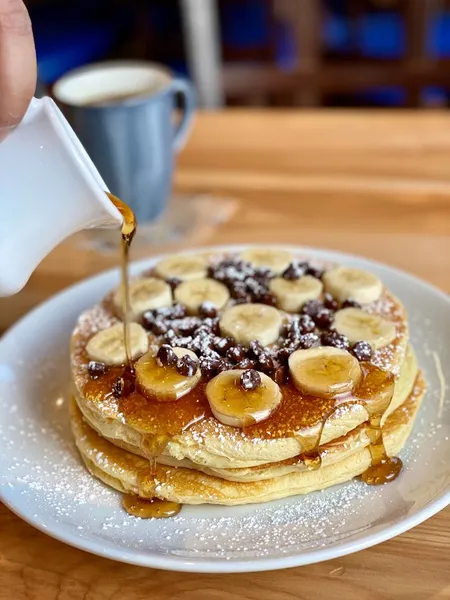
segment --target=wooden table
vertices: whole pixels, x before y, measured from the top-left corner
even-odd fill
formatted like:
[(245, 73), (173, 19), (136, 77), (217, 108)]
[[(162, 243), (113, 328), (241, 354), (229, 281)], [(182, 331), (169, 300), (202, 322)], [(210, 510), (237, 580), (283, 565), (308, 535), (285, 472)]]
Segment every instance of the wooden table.
[[(183, 192), (206, 192), (238, 199), (236, 214), (201, 243), (258, 242), (280, 242), (313, 245), (353, 252), (404, 268), (450, 292), (450, 117), (449, 113), (347, 112), (237, 112), (200, 114), (188, 146), (180, 160), (176, 178), (177, 189)], [(116, 563), (81, 552), (43, 535), (0, 506), (0, 600), (136, 600), (140, 599), (227, 600), (233, 598), (275, 600), (344, 598), (348, 600), (408, 599), (415, 600), (450, 598), (450, 508), (396, 539), (359, 553), (325, 563), (271, 573), (232, 575), (191, 575), (150, 570)], [(113, 260), (95, 256), (92, 251), (75, 250), (69, 241), (45, 260), (21, 295), (0, 302), (0, 328), (9, 325), (24, 311), (68, 284), (100, 269)]]

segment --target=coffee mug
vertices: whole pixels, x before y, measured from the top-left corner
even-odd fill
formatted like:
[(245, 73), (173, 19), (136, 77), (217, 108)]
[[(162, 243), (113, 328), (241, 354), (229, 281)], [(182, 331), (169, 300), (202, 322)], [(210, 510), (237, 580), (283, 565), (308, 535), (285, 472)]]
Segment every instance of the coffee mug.
[[(167, 205), (171, 193), (174, 164), (174, 155), (185, 143), (195, 109), (195, 97), (193, 89), (189, 82), (175, 77), (164, 67), (152, 63), (137, 61), (114, 61), (94, 64), (71, 71), (56, 82), (53, 89), (53, 94), (112, 193), (128, 204), (134, 212), (139, 222), (148, 222), (159, 216)], [(178, 94), (182, 96), (183, 111), (178, 125), (174, 124), (175, 99)]]

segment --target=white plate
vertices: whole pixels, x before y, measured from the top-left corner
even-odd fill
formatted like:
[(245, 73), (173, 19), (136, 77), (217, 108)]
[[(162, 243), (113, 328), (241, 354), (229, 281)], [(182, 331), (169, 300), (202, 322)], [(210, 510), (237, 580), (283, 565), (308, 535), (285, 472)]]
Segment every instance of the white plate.
[[(244, 572), (296, 566), (334, 558), (371, 546), (401, 533), (430, 517), (450, 503), (450, 399), (444, 393), (436, 367), (436, 356), (444, 373), (450, 373), (450, 300), (444, 293), (411, 276), (380, 264), (338, 253), (305, 249), (307, 255), (360, 267), (377, 273), (392, 291), (402, 299), (409, 311), (412, 339), (429, 386), (412, 435), (401, 455), (406, 467), (397, 480), (383, 487), (370, 487), (356, 480), (322, 492), (265, 504), (233, 508), (205, 506), (184, 508), (177, 518), (162, 520), (141, 520), (129, 516), (120, 508), (120, 495), (92, 478), (81, 464), (71, 438), (68, 421), (69, 375), (68, 345), (71, 331), (79, 313), (96, 302), (118, 282), (118, 271), (110, 271), (74, 286), (34, 310), (7, 333), (0, 342), (0, 497), (14, 512), (39, 529), (72, 545), (99, 555), (130, 563), (167, 569), (206, 572)], [(153, 261), (132, 265), (136, 273)]]

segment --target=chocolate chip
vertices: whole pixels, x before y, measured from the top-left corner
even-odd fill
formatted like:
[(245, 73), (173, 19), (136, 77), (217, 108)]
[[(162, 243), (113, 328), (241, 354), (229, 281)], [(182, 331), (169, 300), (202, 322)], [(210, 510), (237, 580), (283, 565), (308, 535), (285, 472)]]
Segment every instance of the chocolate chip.
[(324, 297), (324, 301), (323, 301), (325, 308), (335, 311), (337, 310), (339, 306), (338, 301), (330, 294), (325, 292)]
[(251, 295), (249, 293), (246, 297), (238, 298), (234, 300), (235, 304), (248, 304), (253, 302), (253, 299)]
[(243, 372), (240, 376), (240, 385), (243, 390), (248, 391), (254, 390), (261, 385), (261, 377), (259, 373), (254, 369), (250, 369)]
[(195, 319), (191, 318), (189, 318), (182, 320), (177, 326), (177, 330), (179, 334), (184, 336), (188, 336), (192, 335), (197, 328), (198, 324), (198, 323)]
[(204, 321), (199, 324), (195, 330), (195, 335), (203, 335), (207, 334), (220, 335), (220, 328), (219, 323), (220, 321), (218, 317), (213, 319), (209, 318), (205, 318)]
[(168, 332), (169, 328), (167, 324), (164, 321), (160, 320), (156, 320), (153, 324), (151, 330), (153, 334), (157, 336), (166, 334)]
[(256, 302), (260, 302), (262, 297), (267, 293), (267, 288), (255, 279), (249, 278), (246, 281), (247, 291), (250, 293), (252, 301)]
[(254, 278), (262, 283), (266, 284), (270, 278), (271, 273), (270, 269), (263, 267), (256, 267), (254, 271)]
[(349, 341), (346, 336), (343, 335), (334, 330), (323, 332), (321, 336), (321, 341), (322, 345), (326, 346), (330, 346), (346, 350), (348, 350), (350, 346)]
[(264, 348), (262, 344), (257, 340), (252, 340), (249, 345), (249, 353), (254, 357), (258, 358), (260, 354), (264, 352)]
[(286, 341), (287, 344), (297, 344), (300, 337), (302, 335), (298, 329), (293, 328), (288, 332), (287, 336)]
[(199, 307), (199, 313), (200, 317), (205, 318), (215, 318), (217, 315), (217, 310), (213, 303), (209, 302), (203, 302)]
[(292, 263), (283, 271), (282, 276), (284, 279), (293, 281), (298, 279), (305, 274), (305, 270), (301, 264), (297, 263)]
[(313, 319), (308, 315), (303, 315), (294, 318), (287, 326), (285, 330), (284, 335), (293, 341), (295, 341), (303, 334), (309, 333), (314, 331), (315, 327), (315, 323)]
[(246, 357), (239, 362), (236, 367), (239, 369), (244, 369), (246, 370), (255, 368), (256, 364), (256, 361), (251, 359), (251, 358)]
[(173, 329), (169, 329), (163, 337), (164, 343), (170, 344), (171, 346), (173, 341), (176, 337), (175, 331)]
[(341, 308), (350, 308), (348, 307), (357, 308), (361, 309), (361, 304), (350, 298), (348, 298), (342, 303)]
[(177, 362), (177, 356), (170, 345), (164, 344), (159, 347), (156, 357), (160, 361), (162, 366), (175, 366)]
[(313, 320), (309, 315), (305, 314), (298, 317), (296, 321), (298, 324), (299, 333), (304, 334), (313, 332), (315, 328), (315, 324)]
[(221, 359), (217, 368), (218, 373), (232, 369), (233, 369), (233, 363), (231, 362), (227, 359)]
[(317, 326), (322, 329), (328, 329), (334, 321), (334, 312), (325, 308), (321, 308), (318, 312), (313, 318)]
[(171, 312), (172, 318), (177, 319), (184, 318), (187, 314), (187, 310), (185, 306), (179, 303), (175, 303), (171, 308)]
[(96, 361), (90, 361), (88, 365), (88, 372), (92, 380), (93, 379), (97, 379), (103, 375), (107, 372), (108, 368), (104, 363)]
[(115, 398), (119, 398), (122, 396), (124, 385), (124, 381), (122, 377), (119, 377), (113, 382), (112, 387), (112, 394)]
[(165, 281), (168, 283), (172, 290), (173, 292), (176, 288), (176, 287), (182, 283), (182, 280), (178, 278), (174, 277), (170, 277), (172, 278), (169, 278)]
[(217, 374), (220, 364), (220, 360), (212, 358), (204, 357), (200, 361), (200, 366), (203, 376), (209, 379), (213, 377)]
[(212, 331), (211, 324), (205, 321), (199, 325), (196, 325), (194, 331), (195, 336), (201, 337), (203, 338), (212, 334)]
[(155, 322), (155, 317), (152, 311), (148, 311), (143, 314), (142, 319), (142, 324), (145, 329), (151, 331), (153, 326)]
[(350, 351), (359, 361), (370, 361), (373, 355), (373, 350), (370, 344), (366, 341), (357, 341), (352, 347)]
[(200, 339), (201, 338), (194, 337), (196, 338), (189, 338), (189, 341), (181, 347), (185, 347), (193, 352), (199, 357), (201, 357), (202, 353), (202, 343)]
[(220, 333), (220, 319), (218, 318), (214, 318), (216, 319), (212, 319), (210, 324), (211, 330), (211, 332), (215, 335), (219, 335)]
[(233, 285), (230, 290), (230, 294), (232, 298), (236, 299), (240, 299), (247, 298), (248, 294), (247, 287), (244, 282), (238, 281), (233, 284)]
[(237, 363), (244, 359), (246, 357), (246, 353), (245, 349), (241, 346), (237, 345), (232, 347), (227, 350), (226, 354), (226, 358)]
[(259, 355), (258, 360), (258, 370), (262, 371), (266, 373), (270, 372), (274, 367), (274, 363), (272, 357), (266, 352), (264, 352)]
[(210, 277), (218, 281), (223, 283), (227, 282), (227, 276), (225, 272), (219, 269), (212, 269)]
[(296, 345), (292, 344), (288, 345), (287, 345), (282, 348), (280, 348), (277, 354), (277, 357), (280, 362), (284, 363), (288, 361), (290, 355), (297, 349)]
[(117, 378), (112, 385), (112, 395), (117, 398), (131, 394), (135, 389), (135, 380), (134, 369), (130, 369), (129, 367), (125, 367), (123, 371), (122, 376)]
[(323, 307), (323, 305), (320, 301), (316, 300), (311, 300), (307, 302), (306, 302), (304, 306), (302, 308), (302, 313), (307, 315), (313, 318)]
[(274, 370), (271, 375), (272, 379), (279, 385), (281, 385), (287, 382), (288, 378), (288, 374), (289, 372), (287, 367), (283, 365), (275, 369)]
[(300, 336), (297, 347), (299, 349), (306, 349), (319, 345), (319, 336), (313, 333), (307, 333)]
[(271, 293), (269, 292), (265, 292), (258, 297), (258, 301), (263, 304), (271, 306), (276, 306), (277, 302), (277, 301), (276, 297)]
[(325, 271), (322, 269), (309, 266), (306, 272), (307, 275), (310, 275), (318, 279), (321, 279)]
[(215, 350), (220, 353), (224, 353), (236, 343), (234, 342), (233, 338), (227, 337), (225, 338), (218, 338), (214, 340), (213, 345)]
[(199, 365), (198, 361), (189, 355), (186, 354), (177, 360), (176, 367), (178, 373), (187, 377), (191, 377), (195, 374), (197, 370)]
[(156, 320), (161, 319), (165, 320), (180, 319), (185, 317), (187, 313), (186, 307), (179, 303), (177, 303), (172, 306), (164, 307), (154, 310), (153, 313)]

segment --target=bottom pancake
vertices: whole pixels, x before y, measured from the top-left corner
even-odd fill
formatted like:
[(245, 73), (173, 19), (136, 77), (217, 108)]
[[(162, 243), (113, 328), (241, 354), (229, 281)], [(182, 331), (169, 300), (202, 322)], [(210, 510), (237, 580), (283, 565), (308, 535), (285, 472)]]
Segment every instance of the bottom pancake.
[[(120, 448), (98, 435), (85, 421), (75, 401), (71, 405), (71, 423), (77, 447), (89, 471), (105, 483), (122, 492), (136, 494), (145, 498), (155, 497), (184, 504), (210, 504), (233, 505), (264, 502), (323, 489), (349, 480), (363, 473), (371, 464), (370, 450), (366, 447), (332, 464), (324, 465), (316, 470), (307, 470), (295, 471), (277, 477), (256, 481), (240, 482), (225, 480), (215, 476), (187, 468), (166, 466), (158, 464), (153, 472), (148, 460)], [(383, 437), (388, 456), (396, 455), (403, 447), (412, 429), (425, 389), (424, 379), (419, 373), (412, 391), (407, 400), (388, 417), (383, 427)]]

